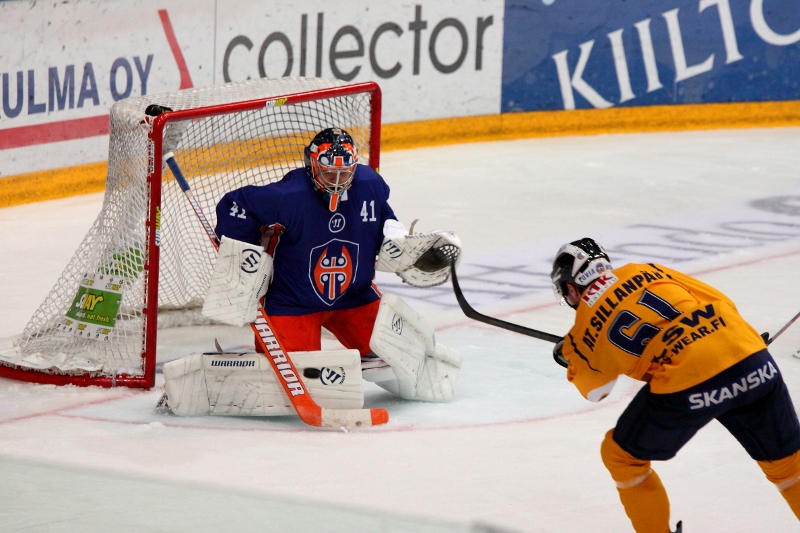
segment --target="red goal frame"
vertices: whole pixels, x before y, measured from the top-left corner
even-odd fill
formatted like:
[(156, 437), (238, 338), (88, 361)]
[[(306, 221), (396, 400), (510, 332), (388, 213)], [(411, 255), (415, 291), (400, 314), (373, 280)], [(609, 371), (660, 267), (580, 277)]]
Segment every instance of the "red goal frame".
[(376, 82), (361, 83), (233, 103), (178, 110), (155, 117), (152, 122), (152, 130), (148, 136), (151, 141), (148, 157), (149, 169), (147, 181), (149, 188), (149, 202), (145, 227), (147, 253), (145, 259), (143, 272), (145, 287), (143, 307), (143, 344), (142, 355), (143, 375), (135, 376), (124, 374), (111, 376), (88, 374), (61, 374), (0, 364), (0, 377), (41, 384), (113, 387), (121, 386), (148, 389), (155, 385), (159, 273), (159, 247), (156, 243), (159, 230), (162, 193), (162, 139), (164, 129), (168, 123), (174, 121), (204, 118), (212, 116), (258, 110), (264, 107), (292, 105), (317, 100), (368, 93), (370, 101), (369, 165), (378, 172), (380, 163), (380, 154), (382, 97), (380, 88)]

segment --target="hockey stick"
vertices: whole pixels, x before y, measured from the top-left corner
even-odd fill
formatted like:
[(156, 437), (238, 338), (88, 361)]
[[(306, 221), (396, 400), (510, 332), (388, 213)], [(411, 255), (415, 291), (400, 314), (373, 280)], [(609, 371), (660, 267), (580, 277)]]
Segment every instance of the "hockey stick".
[[(329, 409), (320, 407), (311, 397), (291, 359), (274, 333), (263, 306), (259, 306), (256, 319), (251, 325), (259, 345), (267, 357), (278, 379), (300, 418), (309, 425), (319, 427), (349, 428), (381, 425), (388, 422), (388, 412), (384, 409)], [(188, 182), (182, 173), (172, 153), (168, 152), (164, 156), (164, 160), (184, 193), (214, 248), (218, 251), (219, 245), (214, 231), (192, 192)]]
[(791, 320), (780, 329), (779, 329), (777, 333), (766, 341), (766, 344), (769, 345), (774, 341), (796, 321), (800, 318), (800, 312), (794, 316)]
[(560, 336), (529, 328), (484, 315), (472, 308), (466, 300), (459, 284), (456, 272), (455, 262), (451, 263), (452, 282), (455, 295), (461, 309), (467, 317), (487, 324), (528, 336), (556, 344), (562, 340)]

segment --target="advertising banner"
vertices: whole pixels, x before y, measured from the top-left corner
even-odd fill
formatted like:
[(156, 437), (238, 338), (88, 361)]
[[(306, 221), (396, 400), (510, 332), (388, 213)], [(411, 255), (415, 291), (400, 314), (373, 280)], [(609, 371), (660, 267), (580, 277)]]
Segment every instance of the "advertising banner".
[(800, 2), (795, 0), (594, 0), (506, 0), (502, 104), (502, 112), (685, 104), (790, 100), (800, 98)]
[(209, 58), (213, 58), (214, 6), (212, 1), (173, 0), (165, 10), (163, 4), (150, 1), (71, 1), (56, 3), (16, 1), (0, 3), (0, 178), (15, 174), (64, 167), (106, 160), (108, 150), (109, 108), (117, 101), (126, 97), (174, 90), (213, 83), (212, 70)]
[(218, 9), (216, 47), (217, 83), (260, 77), (302, 76), (336, 78), (350, 82), (377, 81), (384, 95), (383, 122), (388, 123), (499, 113), (501, 80), (504, 0), (439, 0), (409, 2), (366, 2), (362, 1), (308, 2), (277, 1), (268, 3), (247, 1), (225, 2), (226, 10)]
[(108, 142), (108, 109), (121, 98), (263, 77), (301, 76), (335, 78), (354, 82), (377, 81), (383, 90), (383, 123), (500, 113), (504, 1), (500, 0), (448, 0), (384, 3), (343, 0), (333, 3), (317, 0), (304, 2), (237, 0), (174, 0), (166, 4), (152, 0), (67, 0), (57, 3), (25, 1), (0, 2), (0, 177), (102, 161), (106, 158)]
[(385, 3), (344, 0), (338, 2), (277, 0), (267, 3), (250, 0), (172, 0), (166, 5), (155, 0), (66, 0), (56, 3), (19, 0), (0, 3), (0, 178), (106, 161), (108, 146), (108, 109), (121, 98), (263, 77), (302, 76), (378, 82), (383, 90), (383, 124), (390, 124), (529, 111), (633, 107), (660, 105), (800, 100), (800, 0), (425, 0)]

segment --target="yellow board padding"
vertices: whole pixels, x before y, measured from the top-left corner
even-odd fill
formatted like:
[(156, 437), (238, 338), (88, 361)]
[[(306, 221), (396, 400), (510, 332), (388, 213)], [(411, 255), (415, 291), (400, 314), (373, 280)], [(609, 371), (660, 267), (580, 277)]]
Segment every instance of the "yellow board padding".
[[(180, 161), (181, 171), (189, 180), (193, 176), (202, 175), (223, 174), (238, 170), (258, 167), (295, 166), (302, 161), (303, 150), (315, 133), (306, 132), (278, 137), (259, 138), (221, 143), (212, 146), (175, 150), (175, 161)], [(171, 179), (168, 175), (165, 179)]]
[(5, 207), (48, 200), (58, 199), (78, 195), (100, 192), (104, 191), (107, 168), (107, 162), (97, 162), (74, 167), (37, 172), (6, 177), (0, 177), (0, 207)]
[(522, 138), (689, 130), (800, 126), (800, 100), (796, 101), (676, 105), (561, 111), (529, 112), (389, 124), (382, 126), (382, 151), (451, 144), (516, 139)]
[[(538, 137), (713, 129), (800, 126), (800, 99), (791, 101), (652, 106), (602, 109), (514, 113), (399, 123), (383, 124), (381, 132), (381, 151), (387, 151), (432, 146)], [(74, 167), (6, 177), (0, 177), (0, 207), (4, 207), (104, 191), (107, 168), (105, 161)], [(229, 169), (233, 161), (229, 159), (219, 167), (205, 171)]]

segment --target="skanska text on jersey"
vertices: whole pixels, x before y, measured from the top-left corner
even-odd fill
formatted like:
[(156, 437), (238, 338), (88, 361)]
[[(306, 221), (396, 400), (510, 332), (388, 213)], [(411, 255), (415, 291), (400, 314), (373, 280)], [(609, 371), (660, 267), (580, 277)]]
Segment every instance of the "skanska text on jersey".
[(723, 387), (700, 393), (696, 393), (689, 396), (689, 401), (691, 405), (690, 409), (695, 410), (709, 407), (713, 405), (718, 405), (725, 401), (730, 400), (741, 394), (758, 387), (775, 378), (778, 374), (778, 369), (770, 362), (768, 362), (757, 370), (750, 373), (746, 376)]

